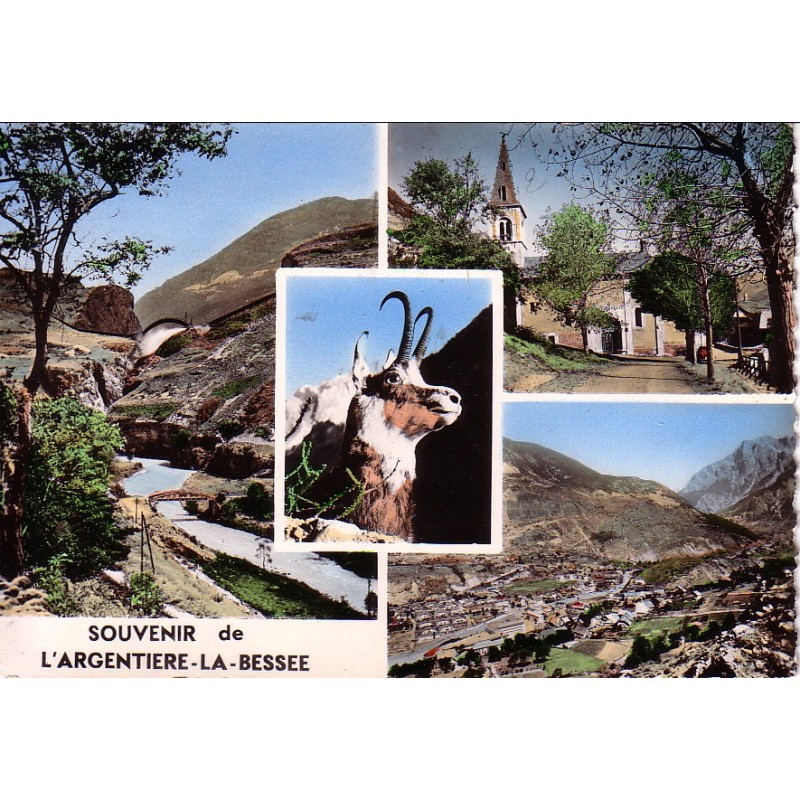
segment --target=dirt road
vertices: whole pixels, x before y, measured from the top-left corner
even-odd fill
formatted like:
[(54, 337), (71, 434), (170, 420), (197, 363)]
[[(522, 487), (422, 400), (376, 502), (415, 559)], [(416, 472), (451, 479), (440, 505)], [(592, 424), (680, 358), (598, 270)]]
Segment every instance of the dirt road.
[(696, 393), (695, 381), (680, 368), (682, 358), (653, 360), (631, 359), (610, 364), (600, 372), (593, 375), (583, 384), (572, 391), (578, 393), (597, 393), (690, 394)]

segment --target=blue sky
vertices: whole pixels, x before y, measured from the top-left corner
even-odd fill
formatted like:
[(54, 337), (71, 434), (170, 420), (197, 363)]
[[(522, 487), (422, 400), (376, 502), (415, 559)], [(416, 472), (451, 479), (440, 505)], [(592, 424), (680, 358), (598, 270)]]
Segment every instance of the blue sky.
[[(408, 294), (414, 319), (424, 306), (432, 306), (434, 314), (427, 354), (433, 354), (491, 303), (491, 284), (485, 275), (473, 273), (470, 279), (427, 277), (409, 278), (361, 273), (357, 275), (329, 277), (304, 276), (286, 270), (286, 395), (291, 396), (302, 384), (314, 385), (351, 370), (355, 343), (362, 331), (370, 331), (363, 350), (367, 361), (376, 369), (382, 367), (389, 349), (397, 351), (403, 328), (404, 311), (400, 301), (392, 299), (380, 310), (381, 301), (390, 291), (399, 290)], [(425, 323), (422, 319), (417, 328), (416, 344)]]
[(776, 437), (790, 435), (793, 430), (794, 412), (792, 404), (712, 403), (643, 403), (597, 402), (533, 403), (514, 402), (506, 404), (504, 411), (504, 436), (515, 440), (533, 442), (567, 455), (604, 474), (639, 477), (658, 481), (674, 490), (681, 490), (696, 471), (728, 455), (743, 441), (767, 435)]
[(179, 163), (182, 174), (172, 181), (164, 197), (143, 198), (131, 191), (102, 205), (89, 216), (81, 233), (90, 238), (135, 236), (174, 248), (170, 254), (158, 257), (134, 291), (137, 298), (169, 278), (203, 261), (271, 215), (325, 196), (339, 196), (351, 199), (368, 197), (378, 190), (377, 126), (369, 124), (312, 124), (246, 123), (233, 126), (237, 132), (230, 140), (228, 156), (211, 162), (197, 157), (183, 157)]
[[(498, 158), (501, 133), (506, 133), (512, 171), (518, 198), (526, 212), (525, 241), (530, 249), (536, 225), (549, 206), (556, 211), (566, 203), (575, 202), (575, 197), (564, 180), (556, 178), (557, 167), (542, 165), (528, 139), (517, 145), (518, 138), (524, 134), (528, 126), (523, 123), (410, 123), (389, 125), (389, 186), (402, 194), (402, 178), (408, 174), (416, 162), (432, 158), (444, 160), (450, 163), (470, 152), (477, 159), (484, 180), (490, 191), (493, 185)], [(540, 124), (536, 129), (544, 144), (545, 154), (550, 144), (550, 125)]]

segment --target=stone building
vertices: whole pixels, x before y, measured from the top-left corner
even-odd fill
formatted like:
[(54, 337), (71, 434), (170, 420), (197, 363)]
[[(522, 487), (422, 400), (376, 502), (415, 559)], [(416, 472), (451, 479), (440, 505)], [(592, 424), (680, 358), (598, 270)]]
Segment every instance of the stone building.
[[(683, 354), (685, 347), (685, 334), (677, 330), (672, 323), (644, 311), (632, 297), (627, 289), (628, 279), (633, 272), (643, 267), (652, 257), (642, 248), (637, 252), (624, 253), (618, 261), (614, 277), (599, 284), (591, 299), (592, 304), (606, 311), (615, 318), (614, 328), (608, 330), (590, 329), (588, 333), (589, 348), (595, 352), (646, 355), (670, 355)], [(491, 202), (497, 213), (492, 223), (491, 233), (510, 253), (519, 267), (523, 282), (523, 292), (516, 309), (516, 324), (526, 327), (558, 344), (582, 348), (581, 330), (563, 325), (543, 304), (538, 303), (532, 291), (525, 287), (537, 273), (543, 257), (529, 255), (525, 239), (526, 213), (517, 196), (506, 141), (502, 136)], [(704, 344), (704, 337), (698, 333), (695, 340), (696, 345)]]

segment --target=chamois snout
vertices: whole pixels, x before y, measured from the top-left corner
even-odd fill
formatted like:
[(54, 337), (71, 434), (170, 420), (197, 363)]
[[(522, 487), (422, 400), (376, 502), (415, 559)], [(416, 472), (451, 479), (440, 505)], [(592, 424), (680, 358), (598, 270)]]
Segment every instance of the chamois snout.
[(462, 411), (461, 400), (461, 396), (454, 389), (447, 387), (435, 387), (429, 397), (428, 405), (429, 409), (440, 416), (445, 425), (450, 425), (456, 420)]

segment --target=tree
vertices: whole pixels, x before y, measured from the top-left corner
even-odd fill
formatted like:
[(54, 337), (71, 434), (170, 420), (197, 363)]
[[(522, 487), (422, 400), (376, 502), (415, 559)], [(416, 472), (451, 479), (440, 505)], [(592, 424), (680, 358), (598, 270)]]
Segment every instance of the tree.
[[(686, 335), (686, 358), (695, 363), (695, 333), (704, 327), (704, 318), (697, 278), (697, 266), (691, 259), (674, 252), (667, 252), (654, 258), (639, 270), (633, 273), (628, 282), (628, 290), (645, 311), (670, 321)], [(711, 275), (708, 280), (709, 306), (712, 328), (719, 333), (729, 325), (735, 309), (735, 283), (732, 277), (724, 273)]]
[(411, 249), (411, 253), (400, 259), (399, 265), (449, 269), (494, 269), (502, 271), (507, 304), (514, 304), (521, 285), (519, 272), (511, 254), (504, 249), (501, 244), (480, 230), (480, 225), (492, 219), (495, 213), (488, 201), (488, 187), (480, 176), (478, 164), (469, 152), (464, 158), (456, 159), (452, 170), (445, 161), (433, 159), (417, 162), (403, 182), (403, 187), (416, 213), (404, 230), (391, 232), (396, 239)]
[(551, 213), (545, 220), (538, 234), (539, 243), (547, 252), (536, 277), (529, 284), (537, 300), (548, 306), (562, 324), (580, 329), (584, 351), (588, 351), (588, 331), (590, 327), (605, 328), (613, 325), (614, 319), (610, 314), (592, 303), (592, 296), (600, 283), (612, 276), (614, 260), (610, 253), (610, 232), (608, 224), (577, 205), (565, 205), (560, 211)]
[(772, 314), (772, 339), (770, 353), (777, 390), (790, 393), (794, 388), (793, 364), (794, 356), (793, 251), (792, 204), (794, 143), (792, 127), (783, 123), (651, 123), (555, 126), (555, 141), (544, 154), (540, 130), (533, 126), (525, 132), (540, 149), (544, 161), (560, 165), (559, 175), (569, 181), (576, 192), (584, 192), (613, 208), (630, 235), (639, 237), (651, 198), (662, 193), (662, 178), (673, 169), (675, 154), (680, 154), (698, 177), (699, 196), (707, 198), (717, 220), (739, 221), (752, 239), (753, 247), (764, 269)]
[(24, 508), (25, 524), (24, 547), (26, 568), (45, 565), (57, 557), (71, 577), (81, 577), (110, 565), (121, 552), (119, 533), (113, 519), (113, 506), (108, 497), (109, 463), (124, 443), (118, 427), (108, 422), (104, 414), (90, 409), (69, 397), (53, 400), (37, 400), (33, 405), (33, 420), (29, 467)]
[(172, 178), (179, 173), (176, 160), (186, 153), (212, 159), (225, 155), (231, 131), (226, 125), (216, 128), (207, 125), (175, 123), (125, 124), (103, 123), (62, 123), (54, 124), (5, 124), (0, 127), (0, 266), (7, 267), (31, 313), (35, 331), (35, 357), (23, 390), (18, 392), (18, 445), (6, 449), (5, 502), (0, 524), (0, 571), (11, 577), (20, 571), (21, 517), (27, 469), (27, 437), (30, 431), (30, 401), (40, 387), (47, 389), (48, 330), (65, 284), (75, 278), (111, 280), (122, 278), (128, 286), (135, 284), (154, 256), (165, 249), (131, 236), (120, 241), (90, 242), (84, 222), (97, 208), (130, 189), (144, 196), (161, 195)]

